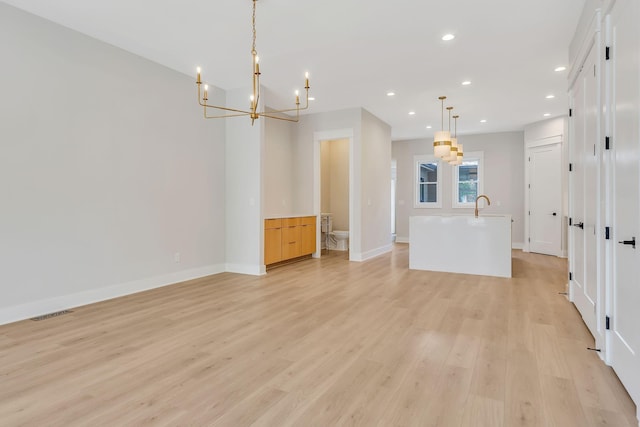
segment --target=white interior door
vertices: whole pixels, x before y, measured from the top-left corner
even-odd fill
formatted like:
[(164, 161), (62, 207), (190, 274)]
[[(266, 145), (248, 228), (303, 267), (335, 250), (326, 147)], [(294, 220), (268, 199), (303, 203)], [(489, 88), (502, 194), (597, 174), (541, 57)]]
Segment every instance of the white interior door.
[(611, 17), (613, 44), (613, 115), (612, 119), (614, 149), (613, 234), (615, 241), (613, 252), (614, 274), (612, 289), (610, 348), (609, 359), (618, 376), (640, 409), (640, 246), (630, 244), (635, 239), (639, 244), (640, 234), (640, 79), (640, 3), (636, 0), (617, 1)]
[(572, 121), (573, 135), (571, 142), (571, 156), (572, 168), (570, 184), (570, 204), (572, 223), (570, 230), (570, 242), (572, 246), (571, 267), (572, 277), (570, 291), (570, 298), (576, 306), (589, 330), (596, 339), (602, 334), (597, 325), (596, 303), (598, 296), (597, 245), (596, 224), (598, 207), (597, 202), (598, 182), (595, 169), (596, 163), (596, 143), (599, 135), (597, 109), (599, 102), (598, 96), (599, 82), (597, 78), (596, 59), (596, 50), (592, 48), (572, 89), (573, 107)]
[(529, 240), (529, 251), (538, 253), (559, 256), (561, 255), (562, 226), (561, 221), (562, 192), (561, 183), (561, 143), (552, 144), (535, 147), (528, 149), (529, 167)]

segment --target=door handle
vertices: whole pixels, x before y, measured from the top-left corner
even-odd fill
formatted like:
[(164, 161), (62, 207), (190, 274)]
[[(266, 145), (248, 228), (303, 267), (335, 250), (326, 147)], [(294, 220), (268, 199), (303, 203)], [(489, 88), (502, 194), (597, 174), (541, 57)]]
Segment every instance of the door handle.
[(578, 223), (575, 223), (574, 226), (579, 228), (584, 229), (584, 223), (582, 222)]
[(636, 242), (635, 237), (631, 237), (633, 238), (631, 240), (627, 240), (619, 241), (620, 244), (627, 245), (631, 245), (634, 250), (636, 246)]

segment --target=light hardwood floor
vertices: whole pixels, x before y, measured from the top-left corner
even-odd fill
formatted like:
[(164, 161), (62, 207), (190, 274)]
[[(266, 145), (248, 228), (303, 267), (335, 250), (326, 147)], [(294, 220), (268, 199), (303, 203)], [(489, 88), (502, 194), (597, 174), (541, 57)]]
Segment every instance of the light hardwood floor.
[(559, 293), (564, 291), (567, 273), (566, 260), (514, 251), (514, 279), (506, 279), (408, 270), (408, 247), (398, 244), (391, 253), (363, 263), (349, 263), (342, 253), (279, 268), (260, 278), (226, 273), (75, 309), (73, 313), (39, 322), (25, 321), (0, 327), (0, 426), (124, 425), (317, 426), (355, 425), (364, 426), (637, 426), (634, 406), (612, 370), (587, 348), (594, 343), (574, 307)]

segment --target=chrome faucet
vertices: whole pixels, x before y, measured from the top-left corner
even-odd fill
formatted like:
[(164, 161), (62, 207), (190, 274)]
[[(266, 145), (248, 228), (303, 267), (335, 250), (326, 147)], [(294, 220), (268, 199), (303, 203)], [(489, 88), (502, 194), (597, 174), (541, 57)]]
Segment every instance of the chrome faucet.
[(488, 205), (492, 204), (491, 203), (489, 197), (485, 195), (480, 195), (476, 198), (475, 203), (475, 209), (474, 213), (476, 218), (478, 217), (478, 203), (479, 199), (483, 198), (486, 199)]

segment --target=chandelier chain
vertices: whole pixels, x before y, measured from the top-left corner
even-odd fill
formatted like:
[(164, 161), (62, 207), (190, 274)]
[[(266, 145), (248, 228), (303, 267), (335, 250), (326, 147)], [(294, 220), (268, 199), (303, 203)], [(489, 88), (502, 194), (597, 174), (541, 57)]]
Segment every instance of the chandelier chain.
[(253, 4), (252, 23), (253, 36), (252, 45), (252, 54), (255, 55), (257, 54), (256, 45), (256, 0), (253, 0)]

